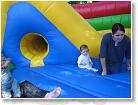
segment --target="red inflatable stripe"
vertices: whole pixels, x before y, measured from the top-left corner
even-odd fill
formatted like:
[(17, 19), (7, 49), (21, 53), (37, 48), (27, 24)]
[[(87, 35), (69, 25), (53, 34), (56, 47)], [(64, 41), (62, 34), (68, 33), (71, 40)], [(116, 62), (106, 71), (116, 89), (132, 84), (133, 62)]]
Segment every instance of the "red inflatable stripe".
[(91, 18), (101, 17), (108, 16), (116, 15), (121, 14), (126, 14), (131, 13), (131, 1), (104, 1), (100, 2), (97, 2), (93, 3), (83, 4), (72, 5), (72, 6), (80, 15), (86, 19)]

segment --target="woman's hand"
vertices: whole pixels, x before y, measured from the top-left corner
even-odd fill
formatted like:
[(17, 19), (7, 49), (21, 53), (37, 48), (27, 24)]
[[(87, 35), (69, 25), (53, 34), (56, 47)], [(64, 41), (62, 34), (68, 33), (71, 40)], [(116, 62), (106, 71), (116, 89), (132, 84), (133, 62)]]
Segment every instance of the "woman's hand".
[(101, 63), (103, 71), (102, 70), (102, 75), (107, 75), (106, 63), (105, 58), (100, 58)]
[(107, 75), (107, 70), (103, 70), (102, 73), (102, 75)]
[(127, 70), (131, 70), (131, 66), (127, 66)]
[(126, 68), (127, 70), (131, 70), (131, 59), (126, 59)]

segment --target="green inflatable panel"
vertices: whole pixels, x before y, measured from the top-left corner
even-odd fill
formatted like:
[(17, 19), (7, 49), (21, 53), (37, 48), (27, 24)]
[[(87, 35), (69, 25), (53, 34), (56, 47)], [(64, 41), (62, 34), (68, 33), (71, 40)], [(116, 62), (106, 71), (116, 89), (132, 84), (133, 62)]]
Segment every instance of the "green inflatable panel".
[(9, 63), (7, 69), (11, 71), (14, 69), (14, 65), (11, 63)]
[(106, 30), (111, 29), (113, 24), (118, 23), (120, 23), (124, 25), (126, 29), (127, 28), (131, 28), (131, 14), (123, 14), (119, 15), (109, 16), (97, 18), (86, 19), (88, 23), (98, 31), (99, 30)]

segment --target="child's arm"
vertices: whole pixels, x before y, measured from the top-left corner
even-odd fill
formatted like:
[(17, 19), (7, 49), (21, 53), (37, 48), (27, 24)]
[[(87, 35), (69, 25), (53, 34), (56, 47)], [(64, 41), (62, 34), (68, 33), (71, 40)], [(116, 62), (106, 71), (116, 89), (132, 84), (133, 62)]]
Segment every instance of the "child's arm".
[(78, 61), (78, 64), (81, 65), (86, 65), (88, 64), (82, 61)]
[(2, 68), (6, 68), (8, 65), (10, 61), (11, 60), (6, 60), (4, 64), (3, 63)]
[(87, 65), (87, 63), (83, 62), (78, 63), (81, 65)]
[(87, 63), (83, 62), (83, 61), (80, 56), (78, 59), (78, 62), (76, 62), (80, 65), (87, 65)]

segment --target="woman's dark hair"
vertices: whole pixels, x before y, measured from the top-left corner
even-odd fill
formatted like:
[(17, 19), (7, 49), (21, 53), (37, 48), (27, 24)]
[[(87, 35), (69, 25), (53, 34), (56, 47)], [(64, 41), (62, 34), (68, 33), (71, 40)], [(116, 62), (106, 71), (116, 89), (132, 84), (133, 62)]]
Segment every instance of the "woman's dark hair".
[(125, 30), (123, 25), (119, 23), (117, 23), (113, 25), (112, 28), (112, 33), (114, 34), (119, 30), (124, 32), (125, 34)]
[(88, 49), (88, 46), (84, 44), (80, 46), (80, 51), (82, 51), (84, 49)]

